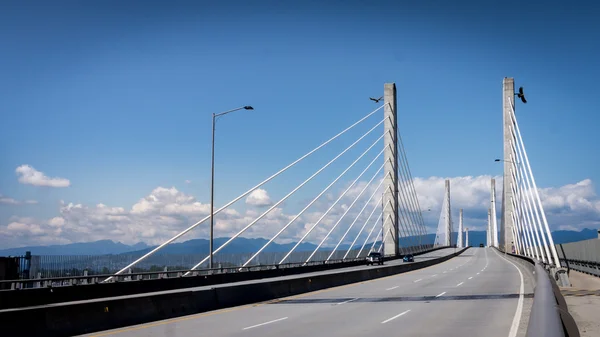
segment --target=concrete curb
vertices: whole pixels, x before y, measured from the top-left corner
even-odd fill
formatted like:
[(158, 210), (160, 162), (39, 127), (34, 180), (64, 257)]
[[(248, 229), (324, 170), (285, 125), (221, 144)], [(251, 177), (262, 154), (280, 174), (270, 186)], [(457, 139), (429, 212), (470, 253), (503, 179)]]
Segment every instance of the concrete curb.
[(446, 261), (464, 252), (466, 248), (447, 256), (421, 262), (353, 271), (325, 274), (313, 276), (299, 276), (290, 279), (273, 281), (266, 279), (261, 282), (220, 287), (197, 291), (184, 289), (175, 293), (159, 294), (146, 293), (120, 298), (109, 298), (10, 310), (0, 312), (0, 329), (2, 336), (37, 336), (60, 337), (89, 333), (172, 318), (214, 310), (265, 301), (348, 284), (374, 279), (420, 269)]

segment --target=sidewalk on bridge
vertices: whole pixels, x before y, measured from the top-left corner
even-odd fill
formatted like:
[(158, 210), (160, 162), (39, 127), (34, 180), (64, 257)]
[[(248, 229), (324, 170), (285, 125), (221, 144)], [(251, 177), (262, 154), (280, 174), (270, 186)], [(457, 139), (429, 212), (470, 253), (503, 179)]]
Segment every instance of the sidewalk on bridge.
[(569, 277), (572, 287), (562, 287), (561, 291), (567, 303), (569, 311), (575, 320), (579, 329), (580, 333), (582, 337), (595, 337), (600, 336), (600, 321), (598, 321), (598, 313), (600, 310), (600, 278), (576, 271), (570, 270)]

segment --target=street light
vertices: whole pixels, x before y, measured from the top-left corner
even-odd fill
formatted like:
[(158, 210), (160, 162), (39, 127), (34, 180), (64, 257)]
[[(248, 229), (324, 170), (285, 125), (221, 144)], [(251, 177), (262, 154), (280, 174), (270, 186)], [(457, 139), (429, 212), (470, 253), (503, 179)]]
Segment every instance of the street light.
[(214, 156), (215, 134), (215, 127), (216, 117), (222, 116), (232, 112), (244, 109), (247, 110), (254, 110), (252, 106), (243, 106), (234, 109), (219, 113), (212, 113), (212, 138), (211, 161), (211, 199), (210, 230), (209, 253), (209, 269), (213, 269), (213, 244), (214, 222)]

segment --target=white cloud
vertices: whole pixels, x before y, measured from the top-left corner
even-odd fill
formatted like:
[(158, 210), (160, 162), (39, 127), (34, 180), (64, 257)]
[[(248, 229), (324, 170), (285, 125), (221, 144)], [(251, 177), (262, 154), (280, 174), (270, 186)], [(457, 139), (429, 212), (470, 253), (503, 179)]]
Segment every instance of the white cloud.
[[(149, 244), (159, 244), (209, 215), (210, 206), (174, 188), (157, 187), (146, 196), (140, 199), (129, 208), (108, 206), (103, 204), (89, 205), (62, 202), (57, 216), (44, 220), (13, 216), (7, 223), (0, 224), (0, 240), (2, 248), (9, 246), (93, 241), (103, 239), (110, 239), (129, 244), (143, 241)], [(540, 194), (550, 225), (552, 229), (579, 229), (600, 226), (600, 201), (590, 180), (555, 188), (540, 188)], [(458, 225), (458, 208), (464, 208), (465, 226), (473, 230), (485, 229), (490, 198), (490, 176), (451, 177), (451, 198), (454, 223)], [(358, 243), (362, 243), (367, 233), (375, 223), (382, 207), (379, 203), (380, 191), (375, 190), (379, 180), (372, 183), (324, 244), (330, 246), (336, 244), (370, 196), (375, 195), (347, 236), (345, 242), (352, 241), (373, 209), (375, 211)], [(443, 198), (445, 178), (441, 177), (416, 178), (414, 182), (421, 210), (430, 208), (432, 212), (422, 212), (430, 233), (437, 228)], [(295, 221), (279, 238), (279, 242), (297, 241), (324, 213), (348, 184), (331, 190)], [(243, 210), (238, 209), (244, 204), (238, 203), (216, 215), (215, 232), (216, 237), (231, 236), (259, 217), (265, 211), (254, 207)], [(297, 214), (286, 208), (276, 207), (241, 236), (270, 238)], [(321, 241), (365, 185), (365, 181), (354, 186), (351, 195), (344, 197), (305, 240), (316, 243)], [(264, 206), (272, 204), (267, 192), (263, 190), (246, 199), (247, 204)], [(206, 221), (179, 240), (208, 237), (208, 222)], [(500, 216), (502, 181), (498, 176), (496, 181), (498, 218)], [(310, 200), (292, 206), (305, 206)], [(407, 219), (402, 222), (415, 222), (411, 217)]]
[(272, 205), (272, 202), (266, 190), (259, 188), (250, 193), (250, 194), (246, 199), (246, 204), (253, 206), (262, 207), (268, 206)]
[(70, 182), (68, 179), (55, 177), (52, 178), (47, 176), (42, 172), (38, 171), (34, 168), (28, 165), (22, 165), (16, 168), (16, 174), (19, 176), (18, 180), (20, 183), (33, 185), (35, 186), (58, 187), (66, 187), (70, 186)]
[(191, 180), (185, 180), (186, 185), (187, 184), (190, 184), (191, 182)]
[(39, 202), (35, 200), (30, 200), (20, 201), (13, 198), (2, 196), (4, 195), (0, 195), (0, 204), (15, 205), (32, 204), (36, 204)]
[(0, 204), (16, 205), (20, 204), (20, 202), (12, 198), (6, 197), (4, 197), (0, 195)]

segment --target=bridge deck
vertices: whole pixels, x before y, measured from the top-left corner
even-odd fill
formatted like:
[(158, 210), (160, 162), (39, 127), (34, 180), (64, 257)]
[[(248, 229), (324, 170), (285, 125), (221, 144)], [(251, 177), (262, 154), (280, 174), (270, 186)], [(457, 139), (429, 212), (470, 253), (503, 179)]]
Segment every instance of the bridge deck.
[[(469, 249), (458, 257), (434, 266), (398, 275), (324, 290), (254, 305), (243, 306), (92, 334), (87, 336), (114, 336), (123, 337), (146, 336), (187, 336), (191, 335), (234, 336), (357, 336), (389, 334), (400, 331), (406, 336), (508, 336), (517, 309), (521, 279), (515, 266), (519, 267), (524, 277), (525, 308), (519, 318), (520, 336), (524, 336), (533, 290), (533, 276), (530, 268), (516, 260), (510, 259), (514, 266), (493, 249)], [(430, 254), (442, 255), (439, 251)]]

